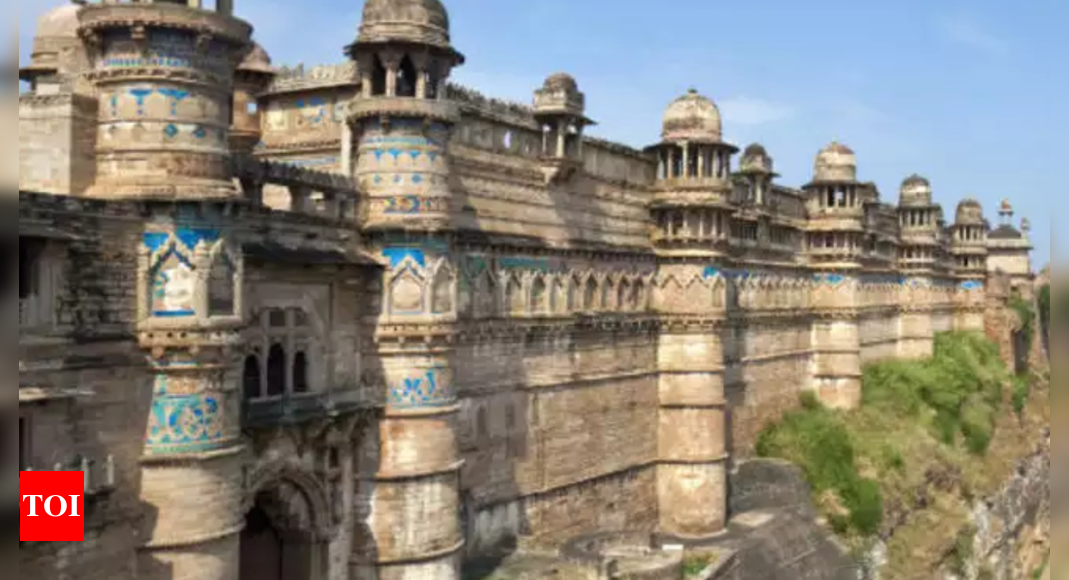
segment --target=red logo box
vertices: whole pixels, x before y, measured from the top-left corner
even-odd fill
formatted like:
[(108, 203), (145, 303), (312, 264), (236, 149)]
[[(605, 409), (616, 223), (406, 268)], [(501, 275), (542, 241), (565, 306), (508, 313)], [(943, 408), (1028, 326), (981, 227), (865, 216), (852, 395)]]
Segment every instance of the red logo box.
[(20, 541), (41, 542), (84, 542), (84, 476), (82, 472), (20, 472)]

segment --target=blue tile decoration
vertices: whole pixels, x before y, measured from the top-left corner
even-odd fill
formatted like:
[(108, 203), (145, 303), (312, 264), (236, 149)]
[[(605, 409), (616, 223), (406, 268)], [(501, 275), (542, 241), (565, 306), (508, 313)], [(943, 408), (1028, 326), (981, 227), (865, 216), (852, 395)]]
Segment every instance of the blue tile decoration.
[[(173, 234), (165, 232), (147, 232), (143, 234), (143, 245), (153, 253), (153, 261), (150, 267), (149, 275), (151, 282), (151, 312), (154, 317), (171, 318), (196, 316), (194, 300), (196, 278), (195, 269), (190, 257), (200, 243), (213, 243), (219, 240), (221, 234), (218, 230), (203, 228), (178, 228)], [(176, 243), (170, 244), (173, 239)]]
[(388, 198), (386, 200), (387, 205), (385, 213), (390, 214), (400, 214), (407, 215), (416, 214), (420, 212), (422, 208), (421, 199), (417, 196), (402, 196), (404, 197)]
[(391, 386), (389, 396), (389, 402), (392, 407), (402, 409), (432, 408), (450, 405), (455, 402), (447, 369), (437, 367), (421, 372), (413, 372), (411, 378), (402, 379), (399, 383)]
[(404, 247), (392, 247), (384, 249), (382, 253), (389, 260), (391, 268), (396, 268), (406, 260), (410, 259), (416, 263), (421, 268), (426, 267), (426, 256), (424, 250), (420, 248)]
[(530, 270), (544, 272), (549, 272), (551, 269), (551, 262), (547, 259), (526, 258), (514, 257), (508, 257), (499, 259), (499, 263), (502, 269), (511, 270)]
[(143, 234), (143, 244), (153, 252), (157, 251), (171, 238), (169, 233), (152, 232)]
[(146, 451), (153, 455), (191, 453), (204, 452), (219, 448), (225, 442), (226, 433), (224, 401), (219, 396), (207, 394), (189, 395), (169, 395), (164, 392), (155, 394), (147, 431)]
[(831, 285), (838, 285), (842, 283), (847, 279), (843, 274), (830, 273), (820, 274), (819, 273), (814, 275), (813, 280), (817, 283), (821, 283)]
[(707, 280), (715, 278), (720, 275), (721, 271), (717, 267), (713, 266), (708, 266), (704, 268), (702, 278)]
[(203, 140), (206, 137), (207, 133), (203, 126), (197, 126), (193, 132), (193, 136), (199, 140)]
[(962, 289), (970, 291), (981, 290), (984, 288), (984, 283), (980, 281), (974, 281), (966, 281), (961, 283), (960, 286)]
[(424, 180), (422, 174), (414, 174), (412, 177), (412, 182), (417, 185), (421, 184)]
[(211, 244), (217, 242), (220, 238), (220, 231), (215, 229), (195, 228), (178, 228), (175, 233), (176, 236), (179, 240), (188, 250), (192, 251), (202, 242)]
[(156, 91), (170, 100), (171, 113), (173, 115), (177, 115), (177, 108), (178, 104), (189, 96), (189, 91), (171, 88), (160, 88)]
[(173, 123), (167, 125), (164, 130), (166, 136), (172, 139), (176, 137), (179, 131), (177, 127)]

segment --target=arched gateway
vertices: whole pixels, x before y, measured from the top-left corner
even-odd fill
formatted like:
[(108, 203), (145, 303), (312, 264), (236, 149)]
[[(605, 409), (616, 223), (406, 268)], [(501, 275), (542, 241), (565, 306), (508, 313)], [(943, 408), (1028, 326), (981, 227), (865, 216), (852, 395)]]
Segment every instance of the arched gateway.
[(323, 580), (327, 567), (328, 546), (336, 531), (327, 491), (315, 478), (296, 468), (275, 466), (261, 471), (251, 479), (246, 500), (245, 528), (241, 537), (240, 580)]

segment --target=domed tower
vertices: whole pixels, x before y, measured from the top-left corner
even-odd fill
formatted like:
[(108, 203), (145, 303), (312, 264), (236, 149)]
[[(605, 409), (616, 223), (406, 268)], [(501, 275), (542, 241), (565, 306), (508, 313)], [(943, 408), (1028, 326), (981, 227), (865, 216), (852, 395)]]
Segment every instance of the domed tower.
[(901, 236), (901, 245), (899, 267), (907, 276), (928, 276), (937, 272), (944, 264), (941, 223), (944, 219), (942, 207), (933, 202), (931, 184), (927, 179), (918, 175), (912, 175), (903, 181), (900, 191), (899, 216)]
[(534, 105), (535, 117), (542, 126), (543, 139), (541, 160), (547, 183), (551, 183), (567, 179), (583, 164), (582, 147), (584, 127), (596, 124), (585, 116), (585, 96), (579, 89), (576, 80), (566, 73), (558, 73), (546, 78), (542, 88), (535, 92)]
[(384, 376), (386, 406), (379, 425), (379, 447), (357, 476), (361, 494), (370, 505), (360, 513), (370, 538), (354, 546), (353, 569), (356, 576), (389, 580), (420, 578), (458, 580), (464, 541), (460, 520), (460, 457), (455, 429), (458, 408), (451, 363), (454, 337), (442, 329), (456, 319), (456, 281), (447, 234), (454, 226), (447, 145), (459, 117), (459, 106), (445, 99), (445, 80), (464, 59), (450, 44), (449, 17), (439, 0), (367, 0), (357, 41), (348, 48), (361, 77), (361, 95), (350, 104), (349, 124), (356, 153), (354, 175), (366, 197), (362, 227), (388, 263), (382, 286), (382, 311), (373, 360)]
[(743, 200), (762, 208), (767, 204), (768, 196), (772, 186), (772, 181), (779, 176), (774, 171), (774, 162), (764, 147), (759, 144), (752, 144), (744, 150), (740, 163), (740, 169), (736, 174), (745, 185)]
[[(729, 159), (738, 149), (722, 141), (722, 120), (715, 103), (693, 90), (671, 103), (664, 114), (662, 141), (646, 150), (660, 162), (651, 211), (657, 225), (652, 235), (655, 249), (660, 257), (658, 279), (674, 281), (655, 294), (655, 305), (667, 323), (660, 337), (660, 359), (662, 365), (659, 434), (661, 454), (658, 468), (659, 530), (668, 536), (690, 541), (709, 538), (722, 532), (727, 522), (727, 467), (729, 459), (724, 374), (704, 370), (725, 368), (724, 349), (717, 324), (690, 326), (695, 319), (707, 321), (724, 317), (731, 278), (721, 274), (730, 245), (733, 206)], [(693, 433), (704, 433), (698, 442)]]
[(956, 212), (955, 222), (952, 228), (952, 240), (951, 253), (953, 257), (955, 276), (964, 282), (971, 281), (982, 281), (986, 275), (987, 243), (987, 223), (983, 215), (983, 208), (978, 200), (970, 198), (959, 203)]
[(952, 270), (958, 283), (957, 302), (955, 313), (955, 328), (959, 330), (983, 332), (984, 328), (983, 312), (984, 298), (984, 283), (987, 272), (987, 223), (983, 215), (983, 208), (977, 200), (970, 198), (959, 203), (951, 231), (950, 253), (952, 258)]
[(80, 34), (90, 51), (91, 65), (90, 79), (94, 82), (100, 101), (97, 147), (97, 175), (90, 196), (114, 199), (147, 199), (181, 201), (235, 199), (238, 194), (232, 182), (229, 160), (230, 110), (234, 72), (250, 47), (251, 26), (231, 16), (230, 7), (224, 0), (217, 11), (200, 10), (200, 0), (172, 1), (164, 2), (113, 2), (86, 5), (80, 13)]
[(268, 53), (258, 44), (254, 44), (253, 48), (237, 68), (234, 79), (234, 92), (232, 110), (233, 117), (230, 135), (230, 146), (233, 153), (250, 154), (260, 142), (262, 134), (261, 123), (261, 115), (258, 107), (257, 96), (268, 87), (275, 75)]
[(451, 228), (451, 198), (448, 186), (449, 172), (446, 147), (459, 116), (459, 107), (445, 99), (445, 83), (453, 68), (463, 63), (464, 57), (450, 45), (449, 16), (440, 0), (367, 0), (357, 40), (347, 49), (359, 68), (362, 95), (351, 104), (349, 120), (356, 144), (355, 177), (367, 196), (364, 226), (369, 232), (393, 229), (439, 231)]
[(813, 180), (803, 187), (807, 197), (807, 252), (816, 285), (811, 301), (819, 316), (813, 323), (813, 340), (814, 358), (813, 389), (826, 405), (837, 408), (854, 408), (860, 403), (861, 387), (861, 366), (858, 309), (861, 261), (865, 252), (864, 204), (875, 197), (870, 185), (857, 181), (857, 155), (847, 146), (834, 141), (817, 154)]
[(239, 195), (233, 183), (229, 154), (230, 103), (234, 70), (250, 48), (251, 26), (233, 17), (228, 0), (219, 0), (217, 10), (203, 10), (199, 0), (88, 4), (79, 11), (80, 33), (91, 57), (88, 79), (94, 83), (99, 101), (96, 154), (96, 182), (87, 195), (106, 199), (137, 200), (143, 205), (145, 226), (138, 257), (137, 331), (141, 347), (149, 353), (151, 408), (147, 412), (141, 479), (142, 504), (154, 506), (141, 538), (139, 577), (148, 580), (178, 579), (231, 580), (239, 575), (240, 531), (244, 525), (243, 454), (238, 376), (232, 369), (241, 347), (243, 321), (243, 258), (227, 217)]
[(718, 107), (709, 99), (693, 89), (671, 103), (664, 114), (662, 142), (646, 149), (658, 159), (658, 172), (651, 209), (656, 226), (653, 236), (654, 246), (662, 256), (683, 255), (722, 258), (731, 244), (731, 218), (735, 208), (732, 203), (731, 158), (739, 149), (722, 141), (722, 119)]
[[(1009, 200), (1004, 200), (1000, 207), (1000, 225), (987, 234), (987, 246), (988, 252), (987, 271), (992, 274), (999, 272), (1008, 275), (1014, 288), (1026, 289), (1030, 284), (1033, 274), (1031, 260), (1032, 243), (1026, 234), (1030, 229), (1030, 224), (1027, 219), (1022, 220), (1022, 230), (1017, 229), (1013, 224), (1015, 211)], [(1021, 231), (1028, 228), (1026, 232)]]
[(37, 92), (40, 84), (77, 84), (77, 76), (87, 68), (87, 55), (81, 40), (78, 36), (79, 14), (82, 10), (82, 5), (71, 3), (51, 10), (38, 19), (31, 56), (30, 64), (19, 70), (19, 79), (31, 84), (31, 91)]

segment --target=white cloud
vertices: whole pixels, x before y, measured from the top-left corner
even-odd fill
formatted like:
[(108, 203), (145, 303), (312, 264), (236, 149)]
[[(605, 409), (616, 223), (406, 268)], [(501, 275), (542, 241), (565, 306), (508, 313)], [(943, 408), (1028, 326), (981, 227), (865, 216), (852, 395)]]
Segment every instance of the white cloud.
[(940, 32), (948, 41), (977, 50), (994, 54), (1005, 54), (1009, 49), (1009, 42), (988, 30), (972, 16), (968, 14), (959, 13), (942, 17), (937, 23)]
[(794, 115), (794, 109), (788, 106), (760, 99), (741, 96), (720, 101), (719, 106), (726, 122), (730, 124), (749, 125), (762, 125), (786, 120)]

